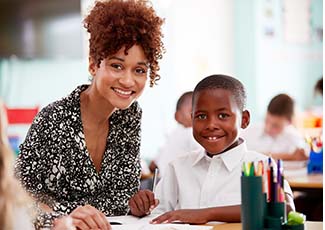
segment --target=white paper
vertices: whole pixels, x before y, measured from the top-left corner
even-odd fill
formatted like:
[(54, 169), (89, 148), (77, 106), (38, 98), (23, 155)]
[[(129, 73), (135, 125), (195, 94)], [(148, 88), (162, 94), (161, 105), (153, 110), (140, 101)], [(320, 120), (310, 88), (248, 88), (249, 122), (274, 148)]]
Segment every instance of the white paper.
[(127, 215), (129, 216), (121, 216), (107, 217), (110, 223), (111, 222), (117, 222), (122, 224), (120, 225), (112, 225), (112, 229), (115, 230), (169, 230), (210, 230), (214, 227), (210, 226), (201, 226), (197, 225), (181, 224), (150, 224), (150, 221), (156, 217), (157, 216), (150, 215), (146, 217), (142, 218), (138, 218), (133, 216)]

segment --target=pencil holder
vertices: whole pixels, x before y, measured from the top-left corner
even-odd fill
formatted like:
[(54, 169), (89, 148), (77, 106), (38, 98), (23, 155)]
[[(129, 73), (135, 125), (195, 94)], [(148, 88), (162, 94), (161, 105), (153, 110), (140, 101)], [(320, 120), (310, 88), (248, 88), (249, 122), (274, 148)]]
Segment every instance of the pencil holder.
[(264, 227), (267, 229), (279, 230), (283, 229), (283, 224), (285, 221), (285, 203), (283, 202), (270, 202), (265, 205), (267, 206), (264, 221)]
[(267, 204), (267, 216), (276, 217), (281, 218), (282, 217), (284, 221), (285, 213), (285, 203), (283, 202), (270, 202), (268, 203)]
[(291, 225), (286, 225), (288, 224), (284, 225), (283, 229), (288, 230), (304, 230), (305, 228), (305, 224)]
[(283, 229), (283, 219), (282, 217), (278, 217), (266, 216), (264, 219), (264, 229), (273, 230), (279, 230)]
[(242, 230), (259, 230), (263, 229), (264, 221), (265, 200), (265, 196), (263, 196), (262, 191), (262, 176), (241, 176), (241, 199), (242, 203), (241, 208), (241, 214)]

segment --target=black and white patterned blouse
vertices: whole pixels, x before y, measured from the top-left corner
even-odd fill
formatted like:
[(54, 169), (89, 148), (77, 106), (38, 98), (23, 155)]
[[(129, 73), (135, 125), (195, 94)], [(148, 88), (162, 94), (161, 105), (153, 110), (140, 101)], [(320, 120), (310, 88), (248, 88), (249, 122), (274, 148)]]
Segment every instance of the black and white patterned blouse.
[(80, 93), (86, 89), (89, 85), (83, 85), (78, 87), (68, 96), (49, 105), (40, 111), (34, 120), (23, 143), (20, 147), (20, 152), (16, 164), (16, 175), (28, 191), (39, 200), (47, 204), (59, 213), (69, 213), (79, 205), (89, 204), (95, 207), (106, 215), (123, 215), (128, 211), (128, 199), (139, 190), (140, 162), (139, 158), (140, 140), (140, 121), (142, 112), (137, 102), (133, 103), (128, 109), (114, 111), (109, 120), (109, 132), (101, 169), (98, 173), (87, 150), (82, 125), (80, 107)]

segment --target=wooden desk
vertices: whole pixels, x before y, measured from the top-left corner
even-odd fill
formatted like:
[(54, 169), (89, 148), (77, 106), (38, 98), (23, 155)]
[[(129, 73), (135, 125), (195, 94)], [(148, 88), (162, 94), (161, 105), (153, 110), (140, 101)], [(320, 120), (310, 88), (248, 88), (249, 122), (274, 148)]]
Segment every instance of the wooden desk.
[(288, 181), (292, 189), (296, 188), (317, 189), (322, 189), (323, 187), (323, 175), (321, 174), (309, 174), (311, 175), (307, 175), (294, 178), (288, 178)]
[(293, 190), (306, 189), (323, 189), (323, 174), (307, 174), (307, 168), (303, 167), (305, 168), (285, 170), (284, 173), (285, 173), (285, 177), (287, 180), (290, 186)]
[[(242, 227), (241, 223), (228, 223), (226, 224), (214, 225), (213, 230), (241, 230), (242, 228)], [(306, 224), (306, 228), (304, 229), (311, 230), (322, 230), (323, 228), (323, 222), (313, 222), (307, 221)]]

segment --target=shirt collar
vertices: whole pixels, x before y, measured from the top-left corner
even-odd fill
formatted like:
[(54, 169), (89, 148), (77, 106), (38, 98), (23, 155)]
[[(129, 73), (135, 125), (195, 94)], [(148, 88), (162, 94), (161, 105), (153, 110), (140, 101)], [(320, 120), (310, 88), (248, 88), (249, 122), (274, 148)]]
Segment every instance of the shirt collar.
[[(212, 158), (212, 160), (217, 159), (221, 159), (228, 171), (232, 171), (237, 165), (241, 163), (244, 156), (247, 151), (247, 148), (245, 140), (242, 140), (243, 142), (237, 146), (221, 154), (217, 155)], [(194, 166), (204, 159), (206, 158), (210, 158), (211, 159), (208, 155), (207, 157), (206, 151), (204, 149), (200, 151), (200, 152), (194, 161), (192, 165)]]

